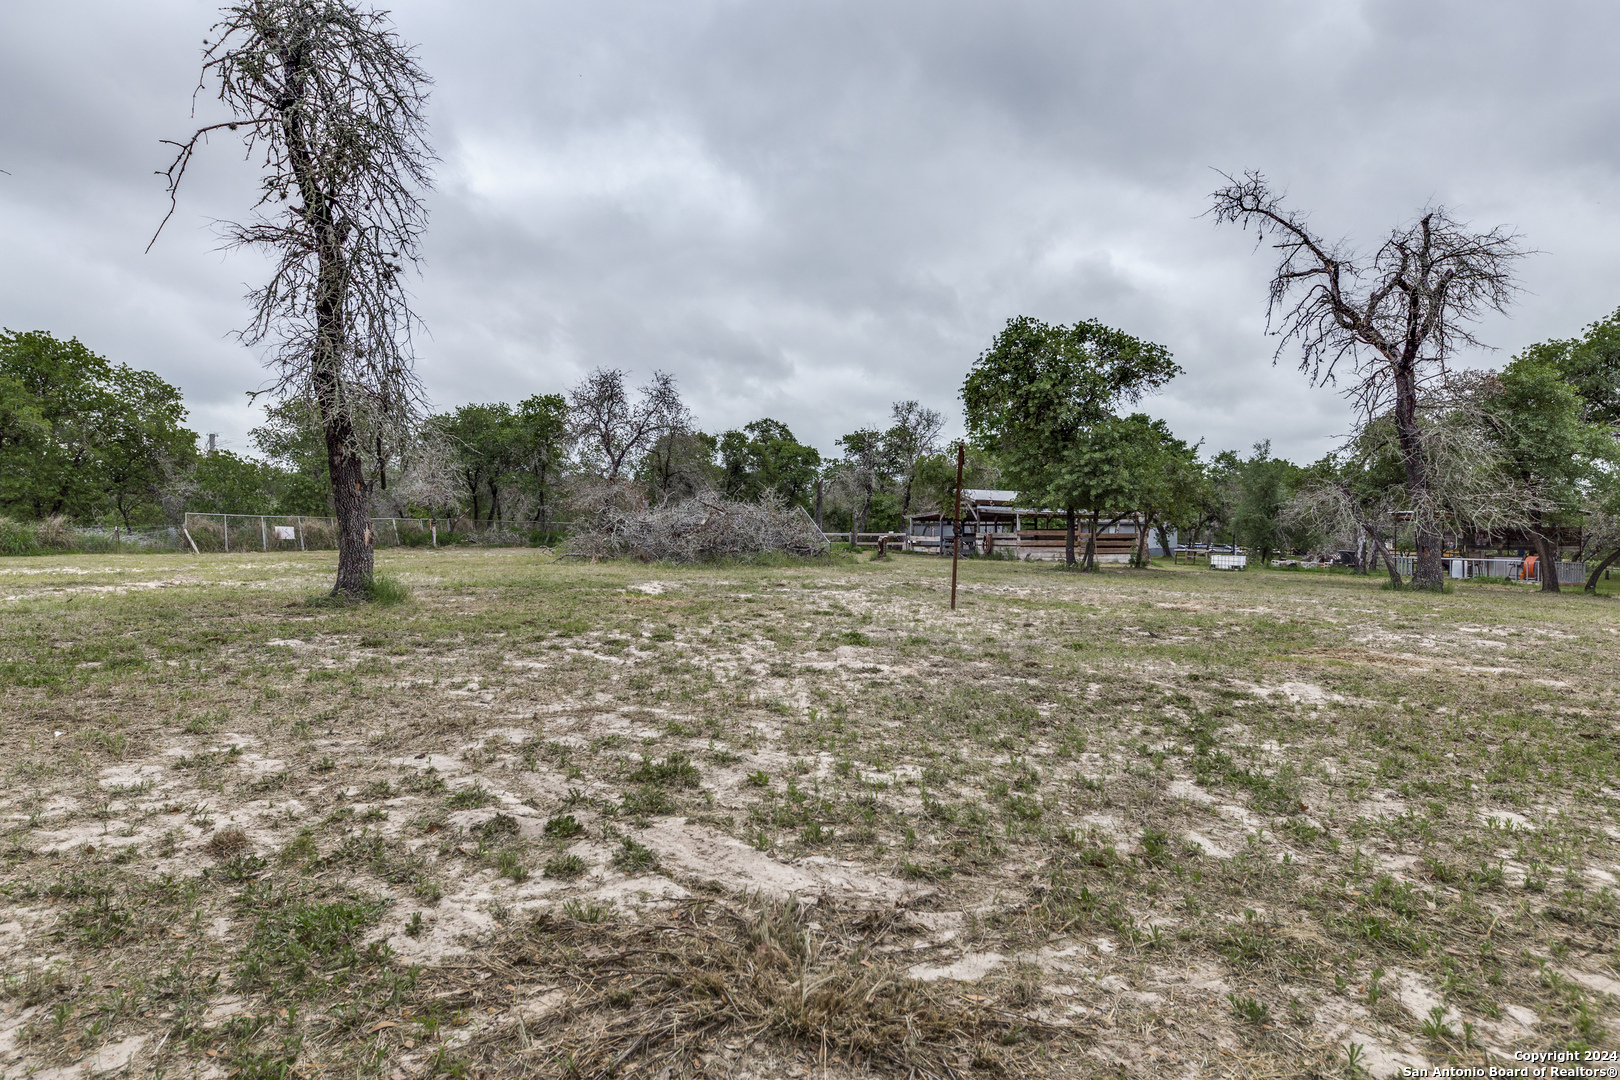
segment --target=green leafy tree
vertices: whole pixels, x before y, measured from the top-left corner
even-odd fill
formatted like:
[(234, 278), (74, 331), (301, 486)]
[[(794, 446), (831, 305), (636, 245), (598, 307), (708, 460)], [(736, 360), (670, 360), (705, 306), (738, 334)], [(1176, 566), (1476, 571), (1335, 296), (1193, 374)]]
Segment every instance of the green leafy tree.
[(1515, 359), (1488, 385), (1483, 398), (1486, 417), (1518, 481), (1539, 496), (1539, 506), (1531, 513), (1544, 591), (1559, 592), (1556, 568), (1559, 553), (1553, 531), (1559, 526), (1575, 523), (1591, 503), (1594, 490), (1616, 463), (1616, 443), (1606, 426), (1583, 418), (1590, 414), (1589, 402), (1556, 366), (1531, 353)]
[(1168, 529), (1174, 529), (1182, 545), (1195, 545), (1207, 541), (1223, 523), (1224, 503), (1212, 478), (1210, 463), (1195, 456), (1185, 467), (1176, 497), (1159, 523), (1161, 543), (1168, 550)]
[[(23, 447), (48, 438), (51, 428), (49, 421), (41, 411), (39, 398), (31, 392), (22, 380), (9, 375), (0, 375), (0, 461), (6, 461), (8, 454), (20, 452)], [(22, 476), (6, 477), (10, 481), (22, 480)], [(0, 499), (4, 499), (4, 488), (0, 488)]]
[(1582, 401), (1582, 420), (1620, 429), (1620, 310), (1608, 317), (1590, 324), (1581, 337), (1567, 340), (1553, 340), (1530, 346), (1521, 353), (1519, 359), (1552, 367), (1572, 386)]
[(1283, 511), (1293, 497), (1304, 470), (1290, 462), (1271, 456), (1269, 439), (1254, 445), (1251, 457), (1237, 464), (1231, 475), (1234, 495), (1230, 526), (1235, 542), (1248, 548), (1256, 554), (1261, 565), (1267, 564), (1276, 551), (1295, 546), (1309, 532), (1297, 526), (1290, 527), (1284, 519)]
[[(273, 403), (266, 410), (266, 422), (250, 431), (250, 440), (260, 455), (280, 469), (279, 493), (274, 512), (282, 515), (332, 515), (331, 486), (326, 440), (315, 411), (307, 402), (292, 399)], [(374, 465), (367, 473), (375, 474)]]
[(563, 394), (531, 395), (519, 403), (513, 417), (513, 465), (523, 492), (534, 500), (531, 518), (543, 526), (549, 525), (551, 511), (557, 500), (558, 487), (564, 475), (571, 445), (568, 404)]
[(785, 502), (811, 510), (815, 485), (823, 461), (817, 450), (799, 442), (787, 425), (768, 417), (748, 424), (740, 431), (728, 431), (720, 436), (717, 447), (721, 490), (730, 498), (746, 501), (756, 500), (767, 491), (773, 492)]
[[(943, 510), (947, 516), (952, 512), (956, 488), (956, 453), (953, 447), (947, 451), (926, 456), (918, 462), (913, 480), (914, 508), (918, 510)], [(1002, 483), (1001, 472), (994, 458), (981, 448), (971, 444), (966, 447), (962, 484), (964, 489), (999, 489)]]
[(900, 489), (899, 516), (910, 513), (915, 478), (920, 461), (939, 451), (939, 434), (945, 421), (939, 411), (924, 407), (914, 400), (894, 403), (891, 410), (892, 425), (884, 432), (885, 453), (894, 470)]
[(891, 484), (894, 478), (895, 464), (883, 432), (875, 428), (863, 428), (839, 438), (836, 442), (843, 450), (843, 459), (835, 473), (837, 484), (852, 493), (853, 509), (852, 532), (868, 532), (874, 498)]
[(1066, 563), (1075, 566), (1075, 516), (1079, 507), (1072, 496), (1087, 487), (1073, 467), (1072, 456), (1111, 452), (1117, 432), (1103, 434), (1100, 442), (1081, 446), (1080, 440), (1090, 428), (1111, 417), (1121, 404), (1134, 403), (1181, 372), (1166, 349), (1092, 320), (1056, 327), (1029, 317), (1012, 318), (973, 366), (962, 389), (970, 438), (998, 458), (1005, 482), (1019, 490), (1023, 499), (1065, 509), (1067, 528)]
[(1044, 469), (1046, 502), (1071, 514), (1084, 513), (1089, 523), (1081, 568), (1087, 572), (1096, 570), (1096, 537), (1136, 511), (1151, 484), (1156, 456), (1162, 437), (1168, 434), (1161, 425), (1139, 412), (1126, 417), (1106, 417), (1078, 432), (1061, 457)]
[(159, 494), (176, 467), (183, 467), (195, 452), (195, 434), (181, 426), (187, 414), (178, 389), (153, 373), (121, 366), (114, 367), (110, 389), (118, 404), (107, 412), (99, 449), (101, 482), (124, 528), (132, 527), (132, 517), (149, 513), (158, 502)]
[(715, 459), (719, 443), (717, 437), (698, 430), (672, 430), (659, 435), (651, 444), (637, 471), (637, 477), (647, 485), (649, 500), (655, 503), (686, 499), (715, 486), (717, 475)]
[(463, 405), (452, 413), (436, 418), (436, 425), (452, 444), (458, 474), (473, 519), (494, 522), (501, 518), (501, 484), (517, 463), (518, 430), (513, 410), (505, 403)]
[(503, 402), (469, 404), (431, 419), (430, 431), (448, 446), (450, 467), (456, 477), (464, 506), (473, 519), (491, 522), (511, 520), (515, 514), (543, 525), (548, 523), (566, 467), (571, 443), (569, 405), (561, 394), (529, 396), (515, 407)]
[[(1527, 347), (1516, 360), (1554, 368), (1582, 399), (1582, 420), (1605, 427), (1612, 436), (1620, 437), (1620, 311), (1589, 325), (1581, 338), (1554, 340)], [(1620, 488), (1612, 470), (1592, 475), (1588, 502), (1591, 513), (1587, 531), (1601, 544), (1620, 543), (1615, 527), (1620, 520)], [(1620, 547), (1615, 547), (1590, 574), (1585, 591), (1594, 591), (1601, 574), (1620, 558)]]
[(1140, 513), (1138, 545), (1134, 561), (1141, 566), (1148, 565), (1148, 536), (1150, 531), (1157, 531), (1161, 548), (1168, 555), (1171, 550), (1168, 528), (1192, 515), (1199, 506), (1206, 480), (1196, 447), (1176, 438), (1162, 421), (1153, 420), (1150, 436), (1144, 440), (1143, 456), (1137, 464), (1136, 509)]
[(126, 527), (161, 517), (160, 491), (173, 470), (186, 468), (195, 453), (195, 434), (181, 426), (186, 414), (179, 390), (152, 373), (109, 362), (76, 340), (60, 341), (46, 332), (0, 332), (0, 507), (9, 513), (38, 518), (59, 514), (87, 523), (110, 513)]
[(281, 490), (287, 473), (272, 464), (240, 456), (225, 450), (217, 450), (200, 457), (190, 475), (190, 496), (187, 503), (189, 510), (199, 513), (257, 514), (279, 514)]

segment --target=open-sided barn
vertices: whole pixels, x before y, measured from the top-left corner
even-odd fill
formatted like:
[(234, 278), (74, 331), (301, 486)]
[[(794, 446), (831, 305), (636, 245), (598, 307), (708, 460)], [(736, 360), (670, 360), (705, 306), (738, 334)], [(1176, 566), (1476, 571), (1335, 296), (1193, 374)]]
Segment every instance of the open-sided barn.
[[(1066, 527), (1064, 511), (1018, 506), (1018, 492), (998, 489), (962, 489), (962, 551), (988, 555), (1010, 553), (1018, 559), (1062, 559), (1065, 553)], [(906, 550), (948, 553), (955, 530), (952, 509), (908, 516)], [(1138, 541), (1139, 515), (1133, 514), (1098, 532), (1096, 554), (1099, 561), (1126, 562)], [(1077, 522), (1076, 553), (1082, 552), (1088, 537), (1087, 521)], [(1149, 554), (1163, 554), (1150, 536)]]

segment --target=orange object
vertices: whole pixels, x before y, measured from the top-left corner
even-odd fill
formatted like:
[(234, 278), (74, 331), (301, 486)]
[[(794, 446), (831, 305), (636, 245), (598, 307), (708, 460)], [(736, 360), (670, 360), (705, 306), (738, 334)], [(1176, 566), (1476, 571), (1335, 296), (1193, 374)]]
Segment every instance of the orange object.
[(1526, 557), (1520, 579), (1528, 581), (1537, 579), (1537, 568), (1539, 556), (1531, 555)]

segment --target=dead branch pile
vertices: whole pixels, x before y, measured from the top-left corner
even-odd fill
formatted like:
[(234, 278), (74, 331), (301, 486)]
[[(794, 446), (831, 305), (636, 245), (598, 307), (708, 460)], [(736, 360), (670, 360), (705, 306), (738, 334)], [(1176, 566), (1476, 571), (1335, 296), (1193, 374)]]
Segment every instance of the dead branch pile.
[(570, 540), (570, 553), (590, 557), (630, 557), (645, 561), (695, 562), (726, 557), (739, 557), (779, 552), (800, 556), (822, 555), (829, 543), (802, 509), (768, 495), (756, 504), (732, 501), (710, 492), (683, 502), (655, 507), (626, 507), (620, 499), (603, 499), (588, 521)]
[[(837, 932), (814, 931), (797, 902), (753, 900), (741, 910), (706, 901), (687, 902), (666, 922), (613, 917), (585, 922), (560, 913), (542, 914), (523, 932), (504, 942), (482, 995), (460, 999), (428, 984), (416, 989), (442, 1003), (516, 1006), (515, 1022), (493, 1026), (461, 1047), (470, 1068), (487, 1067), (495, 1076), (564, 1076), (601, 1080), (617, 1076), (719, 1076), (721, 1047), (772, 1056), (837, 1058), (850, 1073), (904, 1076), (924, 1080), (965, 1080), (976, 1075), (1042, 1076), (1060, 1031), (1032, 1013), (1036, 993), (1018, 979), (983, 985), (973, 997), (948, 984), (915, 982), (892, 964), (866, 959), (875, 944), (910, 928), (901, 912), (857, 913), (816, 906), (817, 927), (835, 923)], [(524, 1006), (515, 993), (521, 986), (558, 995), (549, 1007)]]

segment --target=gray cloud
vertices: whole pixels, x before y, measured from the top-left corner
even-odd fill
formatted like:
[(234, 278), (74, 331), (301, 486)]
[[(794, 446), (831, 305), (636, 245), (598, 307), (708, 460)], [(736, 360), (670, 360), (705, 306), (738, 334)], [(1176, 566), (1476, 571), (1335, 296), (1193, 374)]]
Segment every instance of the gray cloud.
[[(1620, 14), (1602, 4), (1321, 3), (740, 3), (450, 4), (411, 0), (393, 12), (435, 76), (434, 135), (443, 159), (418, 302), (431, 334), (420, 342), (420, 372), (440, 406), (562, 390), (596, 364), (675, 372), (701, 421), (715, 431), (770, 414), (827, 451), (840, 433), (883, 419), (891, 400), (914, 397), (957, 416), (960, 379), (1008, 316), (1100, 319), (1170, 346), (1187, 372), (1147, 406), (1184, 436), (1222, 450), (1270, 437), (1279, 453), (1312, 459), (1349, 423), (1332, 390), (1311, 389), (1263, 331), (1266, 252), (1200, 217), (1219, 169), (1264, 168), (1326, 233), (1367, 243), (1433, 201), (1484, 225), (1512, 222), (1541, 253), (1525, 263), (1523, 303), (1482, 329), (1505, 352), (1466, 359), (1493, 364), (1527, 342), (1571, 333), (1617, 306), (1616, 79), (1608, 53)], [(262, 260), (216, 252), (208, 221), (242, 215), (253, 197), (253, 169), (227, 141), (202, 154), (176, 217), (151, 255), (140, 253), (163, 211), (161, 139), (185, 132), (208, 4), (10, 5), (0, 16), (0, 212), (0, 324), (77, 336), (114, 359), (153, 368), (185, 389), (195, 425), (242, 447), (255, 416), (242, 393), (263, 381), (255, 358), (230, 338)]]

